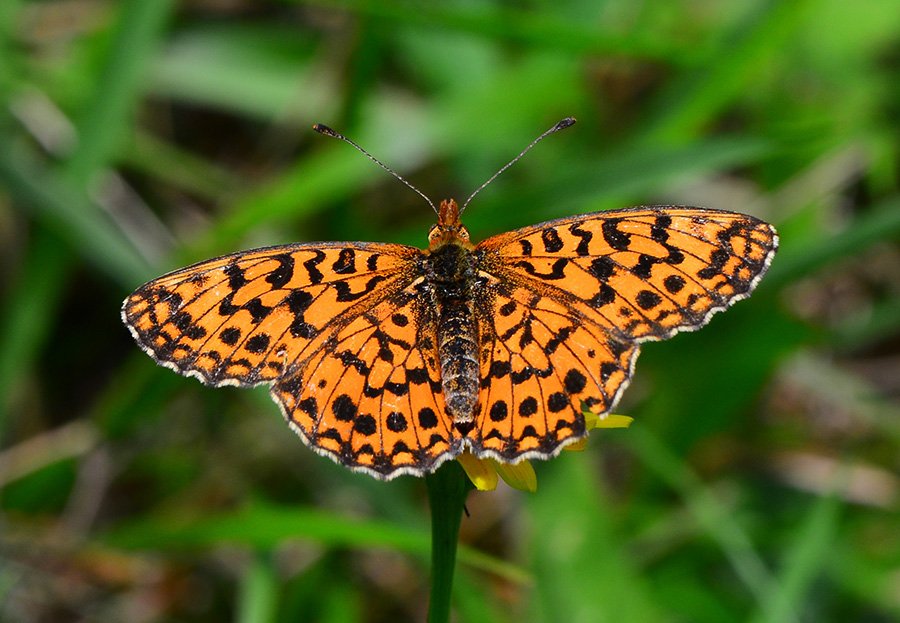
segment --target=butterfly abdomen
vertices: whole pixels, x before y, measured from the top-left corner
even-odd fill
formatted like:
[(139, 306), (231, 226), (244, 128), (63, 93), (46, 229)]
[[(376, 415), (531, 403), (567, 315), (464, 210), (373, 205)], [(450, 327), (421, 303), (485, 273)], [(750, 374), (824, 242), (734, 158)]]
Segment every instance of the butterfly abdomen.
[(472, 428), (474, 415), (479, 389), (476, 335), (473, 313), (471, 307), (463, 302), (451, 301), (442, 306), (438, 327), (439, 360), (441, 365), (442, 387), (448, 412), (458, 430), (465, 434)]
[(473, 257), (469, 251), (457, 244), (446, 244), (432, 253), (428, 274), (437, 310), (437, 340), (442, 386), (447, 411), (457, 430), (465, 435), (474, 427), (474, 414), (480, 389), (477, 334), (472, 298), (472, 285), (475, 273)]

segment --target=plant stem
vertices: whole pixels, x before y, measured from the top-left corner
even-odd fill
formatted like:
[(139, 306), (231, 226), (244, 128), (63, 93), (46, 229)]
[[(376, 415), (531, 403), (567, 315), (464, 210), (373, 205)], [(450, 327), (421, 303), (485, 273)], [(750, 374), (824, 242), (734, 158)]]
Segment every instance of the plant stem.
[(445, 623), (449, 622), (451, 593), (456, 557), (459, 530), (468, 492), (475, 488), (457, 461), (448, 461), (437, 470), (425, 478), (431, 511), (432, 541), (431, 587), (429, 604), (428, 623)]

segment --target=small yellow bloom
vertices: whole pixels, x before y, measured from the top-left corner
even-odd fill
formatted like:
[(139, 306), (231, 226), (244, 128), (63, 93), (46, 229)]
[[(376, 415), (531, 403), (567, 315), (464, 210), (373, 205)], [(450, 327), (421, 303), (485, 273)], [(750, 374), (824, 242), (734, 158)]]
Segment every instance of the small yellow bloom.
[(600, 421), (597, 425), (598, 428), (628, 428), (635, 418), (626, 415), (616, 414), (608, 414), (607, 417)]
[[(495, 490), (501, 477), (508, 486), (522, 491), (535, 492), (537, 488), (536, 474), (531, 463), (525, 460), (515, 464), (503, 463), (490, 458), (481, 459), (468, 452), (464, 452), (457, 459), (470, 479), (478, 490), (487, 491)], [(601, 417), (586, 409), (582, 412), (585, 418), (586, 431), (590, 431), (596, 428), (621, 428), (628, 427), (634, 418), (617, 414), (607, 414)], [(563, 448), (570, 451), (582, 451), (586, 448), (587, 436)]]
[(490, 458), (482, 459), (476, 457), (469, 452), (465, 452), (457, 458), (466, 473), (478, 490), (487, 491), (496, 489), (500, 477), (506, 484), (513, 488), (524, 491), (535, 492), (537, 486), (536, 475), (532, 466), (528, 461), (521, 461), (515, 465), (500, 462)]
[[(588, 432), (596, 428), (626, 428), (633, 422), (633, 418), (624, 415), (616, 414), (607, 414), (602, 417), (584, 408), (582, 412), (585, 418), (586, 430)], [(585, 450), (587, 442), (587, 436), (565, 447), (564, 450), (580, 452)]]
[(489, 462), (478, 458), (468, 452), (463, 452), (457, 459), (472, 482), (478, 490), (489, 491), (496, 489), (498, 482), (498, 474), (493, 462)]
[(587, 445), (587, 434), (586, 436), (562, 448), (567, 451), (576, 452), (582, 452), (586, 449)]
[(633, 421), (633, 417), (617, 414), (606, 414), (602, 418), (591, 412), (585, 412), (586, 428), (589, 431), (595, 428), (628, 428)]
[(487, 459), (493, 463), (501, 478), (511, 487), (518, 490), (530, 492), (535, 492), (537, 487), (536, 475), (530, 462), (526, 460), (521, 461), (516, 464), (510, 464), (497, 462), (492, 459)]

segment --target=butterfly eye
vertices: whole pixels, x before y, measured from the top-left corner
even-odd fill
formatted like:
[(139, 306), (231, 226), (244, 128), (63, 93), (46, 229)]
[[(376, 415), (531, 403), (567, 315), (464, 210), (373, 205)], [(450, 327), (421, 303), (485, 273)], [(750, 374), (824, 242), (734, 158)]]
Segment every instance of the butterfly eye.
[(431, 226), (428, 234), (428, 238), (429, 242), (433, 242), (440, 234), (440, 226), (437, 224)]
[(460, 225), (458, 229), (458, 236), (460, 240), (468, 242), (470, 238), (469, 232), (466, 226)]

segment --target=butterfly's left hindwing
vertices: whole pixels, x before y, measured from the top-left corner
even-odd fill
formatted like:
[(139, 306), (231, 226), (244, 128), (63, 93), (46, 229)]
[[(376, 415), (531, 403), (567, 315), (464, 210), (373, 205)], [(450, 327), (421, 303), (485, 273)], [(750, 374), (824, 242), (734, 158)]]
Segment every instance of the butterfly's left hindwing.
[(586, 432), (582, 409), (589, 409), (599, 414), (608, 412), (630, 380), (634, 361), (639, 348), (633, 342), (622, 340), (591, 318), (549, 296), (542, 295), (539, 288), (517, 286), (512, 280), (488, 285), (495, 291), (485, 302), (487, 313), (482, 314), (481, 384), (482, 391), (476, 429), (480, 438), (480, 447), (476, 453), (512, 463), (523, 458), (546, 458), (555, 454), (564, 446), (584, 436)]

